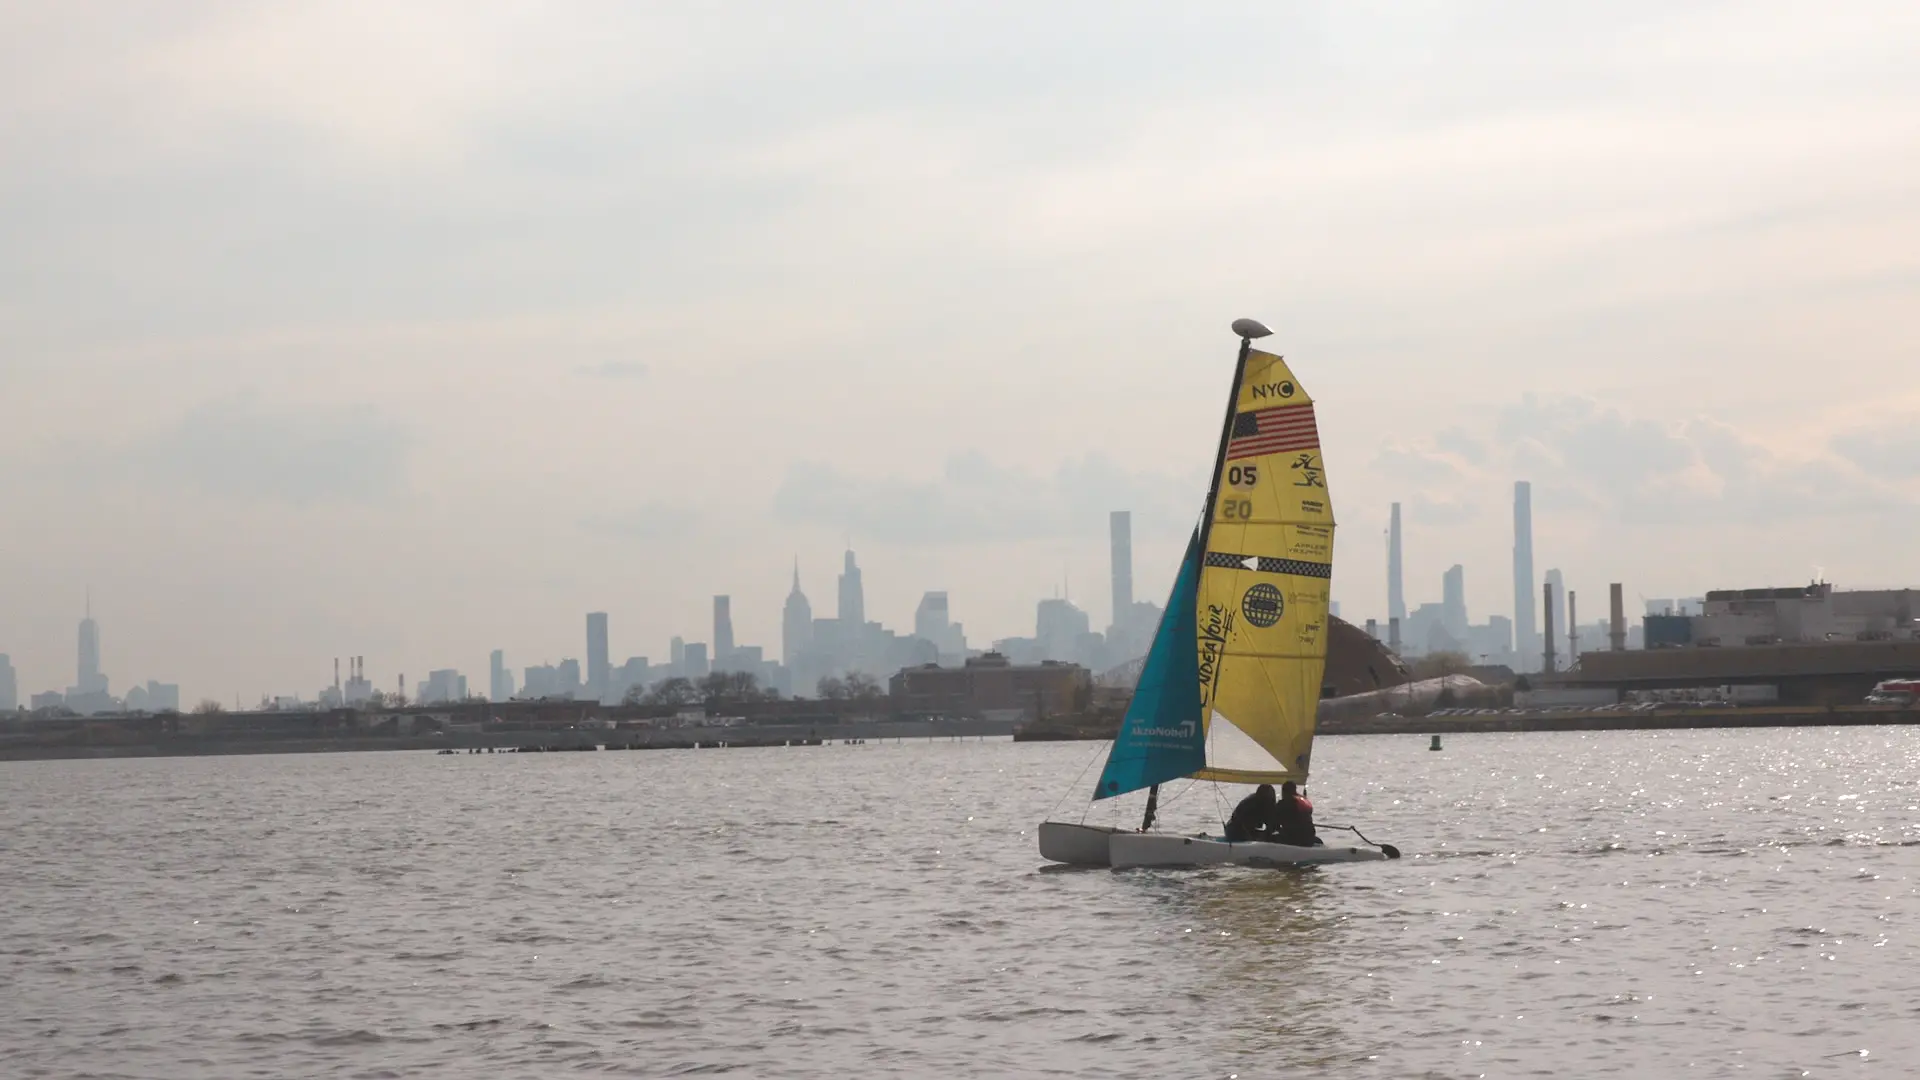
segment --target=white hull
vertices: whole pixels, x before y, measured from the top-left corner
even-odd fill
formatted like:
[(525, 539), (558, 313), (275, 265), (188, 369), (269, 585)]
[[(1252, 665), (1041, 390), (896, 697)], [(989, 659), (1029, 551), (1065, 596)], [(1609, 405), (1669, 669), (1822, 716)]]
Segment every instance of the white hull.
[(1106, 867), (1110, 865), (1109, 838), (1124, 831), (1116, 828), (1057, 822), (1043, 822), (1038, 829), (1039, 850), (1042, 857), (1054, 862), (1074, 865)]
[(1381, 851), (1370, 847), (1328, 846), (1303, 847), (1264, 842), (1231, 843), (1217, 839), (1154, 833), (1115, 832), (1109, 839), (1109, 861), (1113, 868), (1153, 867), (1172, 868), (1230, 865), (1265, 867), (1340, 862), (1383, 861), (1388, 857)]

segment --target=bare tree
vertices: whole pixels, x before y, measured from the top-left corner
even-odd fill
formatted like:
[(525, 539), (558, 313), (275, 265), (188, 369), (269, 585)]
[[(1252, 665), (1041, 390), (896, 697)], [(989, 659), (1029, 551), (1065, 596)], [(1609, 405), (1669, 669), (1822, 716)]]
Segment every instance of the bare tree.
[(1467, 672), (1473, 665), (1466, 654), (1455, 651), (1439, 651), (1422, 656), (1413, 664), (1412, 673), (1416, 679), (1429, 679)]
[(748, 672), (715, 672), (702, 679), (698, 685), (701, 699), (709, 706), (737, 704), (761, 700), (766, 696), (759, 686), (757, 676)]
[(201, 700), (192, 710), (195, 715), (208, 715), (224, 713), (226, 708), (218, 701), (210, 698)]
[(861, 672), (852, 672), (847, 675), (844, 683), (848, 697), (861, 702), (870, 702), (886, 696), (886, 692), (874, 677)]
[(689, 679), (682, 677), (674, 677), (663, 680), (652, 687), (647, 693), (644, 699), (645, 703), (651, 705), (681, 706), (693, 703), (700, 700), (700, 692)]
[(819, 699), (826, 701), (839, 701), (848, 699), (849, 695), (847, 683), (841, 679), (833, 676), (825, 676), (818, 681), (816, 689)]

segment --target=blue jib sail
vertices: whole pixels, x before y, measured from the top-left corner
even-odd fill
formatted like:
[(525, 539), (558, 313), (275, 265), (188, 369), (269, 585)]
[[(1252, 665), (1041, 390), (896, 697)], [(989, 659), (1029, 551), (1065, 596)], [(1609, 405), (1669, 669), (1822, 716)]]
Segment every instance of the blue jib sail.
[(1094, 799), (1109, 798), (1194, 773), (1205, 767), (1205, 738), (1199, 682), (1196, 607), (1200, 554), (1197, 529), (1182, 561), (1165, 610), (1148, 653), (1133, 696), (1094, 793)]

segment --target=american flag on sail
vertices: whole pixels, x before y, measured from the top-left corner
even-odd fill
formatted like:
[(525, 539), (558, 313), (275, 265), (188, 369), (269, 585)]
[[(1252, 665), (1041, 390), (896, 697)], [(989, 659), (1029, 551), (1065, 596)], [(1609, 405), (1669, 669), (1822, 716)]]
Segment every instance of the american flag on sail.
[(1298, 403), (1236, 414), (1226, 456), (1228, 460), (1314, 448), (1319, 445), (1313, 407), (1310, 403)]

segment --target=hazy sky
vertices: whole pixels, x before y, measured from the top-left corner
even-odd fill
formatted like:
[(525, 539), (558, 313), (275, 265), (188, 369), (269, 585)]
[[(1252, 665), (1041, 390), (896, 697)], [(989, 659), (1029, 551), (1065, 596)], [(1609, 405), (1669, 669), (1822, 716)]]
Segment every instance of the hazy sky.
[(179, 680), (188, 698), (314, 691), (337, 655), (364, 654), (378, 683), (454, 665), (480, 685), (491, 647), (517, 666), (583, 654), (583, 612), (610, 611), (614, 654), (665, 658), (670, 633), (707, 639), (711, 593), (730, 592), (740, 639), (777, 649), (779, 608), (796, 554), (817, 614), (832, 614), (833, 576), (849, 535), (866, 570), (868, 615), (904, 629), (923, 589), (946, 588), (973, 641), (1033, 631), (1033, 602), (1062, 585), (1106, 624), (1106, 510), (1135, 510), (1138, 593), (1161, 595), (1201, 499), (1231, 370), (1234, 316), (1262, 317), (1317, 400), (1340, 532), (1334, 591), (1350, 618), (1381, 613), (1387, 503), (1407, 504), (1409, 601), (1438, 599), (1441, 571), (1464, 562), (1471, 616), (1511, 612), (1509, 485), (1534, 480), (1538, 569), (1561, 567), (1598, 616), (1608, 580), (1648, 597), (1827, 577), (1842, 585), (1920, 583), (1920, 4), (1888, 3), (930, 3), (598, 4), (70, 3), (0, 2), (0, 640), (29, 692), (73, 681), (74, 625), (91, 584), (111, 676)]

